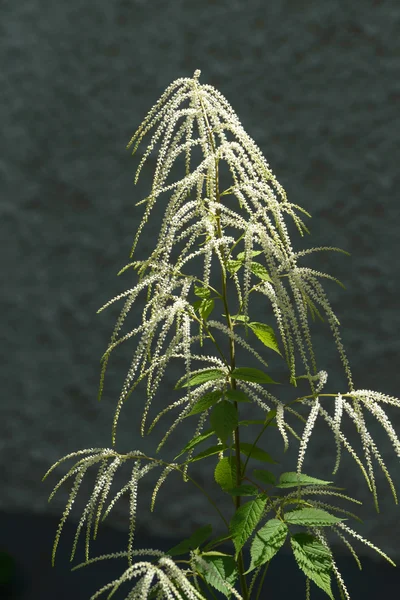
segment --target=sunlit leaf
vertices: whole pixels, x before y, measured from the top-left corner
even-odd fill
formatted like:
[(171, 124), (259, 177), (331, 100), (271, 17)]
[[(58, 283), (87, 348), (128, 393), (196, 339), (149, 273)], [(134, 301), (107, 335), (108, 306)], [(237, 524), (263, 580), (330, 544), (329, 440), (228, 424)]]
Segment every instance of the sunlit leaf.
[(313, 536), (307, 533), (302, 532), (291, 536), (291, 545), (297, 564), (304, 573), (333, 600), (334, 600), (331, 588), (331, 583), (330, 572), (332, 568), (332, 556), (330, 550), (324, 546)]
[(265, 267), (261, 264), (256, 262), (252, 262), (250, 266), (252, 272), (258, 277), (262, 280), (272, 282), (272, 280), (269, 275), (268, 272)]
[(207, 298), (202, 300), (198, 310), (201, 317), (205, 320), (206, 320), (211, 313), (214, 308), (214, 300), (211, 298)]
[(224, 583), (227, 582), (233, 587), (238, 577), (238, 571), (236, 563), (232, 556), (228, 556), (221, 553), (203, 553), (201, 556), (211, 568), (207, 570), (202, 568), (201, 565), (197, 565), (198, 572), (202, 574), (207, 582), (217, 590), (225, 595), (228, 599), (231, 598), (231, 593)]
[(207, 298), (209, 297), (211, 292), (210, 291), (208, 288), (203, 287), (199, 287), (195, 285), (194, 288), (194, 294), (202, 298)]
[(235, 457), (225, 457), (220, 460), (216, 466), (214, 473), (214, 479), (220, 486), (224, 491), (233, 488), (236, 484), (236, 475), (237, 471), (236, 466), (236, 461)]
[(180, 456), (194, 447), (203, 441), (209, 438), (210, 436), (215, 435), (213, 430), (211, 429), (210, 429), (192, 438), (186, 445), (183, 449), (174, 459), (175, 460), (180, 457)]
[(229, 527), (236, 552), (235, 558), (237, 558), (238, 554), (256, 527), (262, 515), (267, 499), (263, 497), (259, 497), (244, 504), (237, 509), (230, 523)]
[(283, 545), (286, 539), (288, 531), (287, 525), (278, 519), (271, 519), (258, 531), (256, 533), (251, 545), (250, 554), (251, 552), (251, 563), (249, 568), (245, 574), (250, 572), (259, 566), (264, 564), (271, 559), (279, 550)]
[(332, 483), (332, 481), (328, 481), (315, 478), (309, 476), (303, 473), (291, 472), (285, 472), (280, 475), (279, 484), (275, 487), (282, 488), (288, 488), (301, 486), (314, 485), (328, 485)]
[(185, 418), (195, 414), (201, 413), (211, 406), (215, 404), (222, 396), (222, 392), (217, 390), (217, 391), (210, 392), (201, 397), (193, 406), (191, 410), (185, 417)]
[(277, 384), (278, 382), (274, 381), (271, 377), (259, 369), (247, 367), (240, 367), (234, 369), (230, 374), (231, 378), (240, 380), (253, 382), (260, 383), (272, 383)]
[(301, 525), (309, 527), (313, 526), (318, 527), (330, 526), (347, 519), (339, 518), (322, 509), (312, 507), (308, 508), (304, 508), (297, 510), (290, 511), (285, 513), (284, 520), (286, 523), (294, 525)]
[(225, 377), (225, 374), (220, 370), (211, 368), (204, 371), (191, 376), (187, 382), (183, 383), (179, 383), (185, 379), (183, 378), (175, 385), (175, 389), (178, 389), (184, 387), (199, 385), (208, 381), (220, 379)]
[(213, 446), (202, 452), (196, 455), (190, 459), (190, 462), (195, 462), (195, 461), (203, 459), (218, 453), (227, 448), (228, 447), (224, 444), (220, 444)]
[(248, 325), (261, 342), (267, 347), (273, 350), (282, 356), (280, 351), (278, 345), (275, 334), (273, 328), (266, 324), (258, 322), (250, 322)]

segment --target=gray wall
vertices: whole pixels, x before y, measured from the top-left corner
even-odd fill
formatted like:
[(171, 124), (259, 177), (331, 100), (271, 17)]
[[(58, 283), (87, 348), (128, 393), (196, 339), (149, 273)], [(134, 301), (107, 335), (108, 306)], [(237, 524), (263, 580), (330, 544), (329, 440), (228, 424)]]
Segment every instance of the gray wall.
[[(2, 475), (0, 509), (62, 515), (71, 485), (64, 485), (48, 506), (47, 495), (73, 462), (65, 463), (43, 484), (40, 478), (57, 459), (78, 449), (111, 446), (111, 425), (116, 403), (135, 342), (126, 343), (110, 360), (102, 403), (96, 402), (100, 363), (122, 304), (117, 304), (97, 316), (95, 310), (136, 281), (132, 270), (118, 278), (115, 274), (128, 262), (131, 244), (144, 207), (133, 206), (149, 191), (154, 158), (135, 187), (132, 180), (139, 160), (124, 149), (134, 131), (167, 86), (178, 77), (191, 77), (196, 68), (202, 69), (201, 82), (214, 85), (232, 105), (247, 132), (256, 140), (291, 201), (311, 212), (311, 236), (302, 241), (292, 228), (294, 247), (338, 246), (352, 253), (351, 258), (337, 253), (317, 253), (302, 263), (339, 277), (347, 291), (328, 281), (323, 284), (342, 326), (342, 338), (352, 366), (355, 387), (376, 390), (399, 397), (399, 211), (398, 207), (400, 7), (396, 1), (324, 2), (297, 0), (266, 2), (131, 0), (57, 2), (32, 0), (28, 3), (7, 0), (0, 5), (0, 103), (2, 127), (0, 167), (2, 291), (0, 468)], [(212, 508), (190, 484), (183, 484), (175, 473), (161, 490), (153, 515), (148, 510), (148, 500), (158, 472), (144, 480), (138, 523), (148, 532), (159, 536), (188, 535), (194, 527), (210, 522), (220, 527)], [(353, 462), (345, 456), (335, 482), (365, 503), (360, 513), (367, 521), (357, 530), (398, 560), (399, 514), (383, 477), (378, 478), (382, 514), (377, 517), (364, 481)], [(152, 456), (162, 435), (162, 426), (142, 440), (137, 427), (144, 399), (139, 393), (122, 408), (116, 450), (140, 449)], [(326, 392), (347, 391), (346, 382), (329, 328), (321, 322), (313, 328), (316, 353), (329, 376)], [(303, 470), (328, 479), (334, 464), (334, 446), (325, 428), (316, 429)], [(211, 459), (195, 464), (191, 474), (217, 497), (227, 515), (233, 505), (212, 484)], [(399, 490), (399, 463), (379, 425), (370, 425)], [(114, 527), (127, 530), (127, 500), (120, 500), (108, 520)], [(154, 407), (154, 414), (172, 398), (176, 373), (171, 373)], [(172, 459), (189, 437), (180, 428), (161, 458)], [(146, 257), (153, 246), (158, 224), (156, 219), (143, 238), (138, 257)], [(74, 506), (73, 518), (79, 518), (94, 479), (89, 476)], [(282, 461), (285, 468), (295, 469), (296, 444)], [(122, 469), (115, 491), (125, 483), (131, 467)], [(388, 411), (398, 432), (400, 411)], [(276, 437), (276, 448), (266, 446), (279, 457), (283, 443)], [(128, 322), (135, 323), (140, 317), (140, 304)]]

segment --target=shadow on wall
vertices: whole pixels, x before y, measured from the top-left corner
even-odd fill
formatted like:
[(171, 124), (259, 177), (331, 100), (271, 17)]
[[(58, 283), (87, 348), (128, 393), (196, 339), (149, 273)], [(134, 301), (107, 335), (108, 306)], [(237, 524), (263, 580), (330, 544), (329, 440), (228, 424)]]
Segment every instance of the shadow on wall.
[[(69, 561), (77, 524), (68, 521), (65, 523), (57, 551), (55, 567), (51, 568), (51, 552), (60, 517), (0, 512), (0, 600), (89, 600), (100, 588), (120, 576), (126, 568), (126, 559), (108, 559), (72, 572), (71, 568), (84, 560), (84, 552), (86, 528), (82, 529), (73, 563)], [(396, 568), (385, 562), (376, 562), (359, 555), (364, 569), (359, 571), (353, 557), (349, 556), (336, 561), (346, 584), (352, 600), (396, 599), (400, 597), (400, 567)], [(305, 580), (291, 555), (282, 553), (273, 558), (265, 578), (260, 600), (303, 600), (305, 596)], [(102, 523), (99, 529), (98, 538), (89, 544), (91, 557), (126, 550), (129, 534), (114, 530)], [(165, 551), (178, 543), (180, 539), (155, 539), (139, 533), (135, 538), (135, 548), (151, 548)], [(329, 597), (312, 583), (311, 594), (313, 600), (325, 600)], [(124, 584), (112, 598), (116, 600), (124, 600), (130, 589), (129, 584)], [(332, 588), (335, 599), (340, 597), (336, 585), (333, 581)], [(218, 551), (231, 553), (231, 547), (219, 546)], [(106, 600), (109, 589), (99, 597)], [(214, 596), (219, 599), (225, 597), (215, 591)], [(249, 560), (249, 554), (245, 552), (245, 565)]]

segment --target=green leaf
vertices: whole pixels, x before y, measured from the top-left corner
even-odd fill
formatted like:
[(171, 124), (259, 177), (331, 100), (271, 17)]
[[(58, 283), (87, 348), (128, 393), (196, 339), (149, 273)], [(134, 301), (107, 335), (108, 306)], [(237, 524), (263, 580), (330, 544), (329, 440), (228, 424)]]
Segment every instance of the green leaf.
[(214, 299), (210, 298), (208, 298), (202, 300), (198, 310), (201, 317), (206, 321), (208, 317), (211, 313), (214, 308)]
[(268, 453), (261, 449), (249, 443), (240, 442), (240, 451), (247, 456), (249, 456), (251, 452), (251, 457), (261, 461), (275, 464), (279, 463), (273, 459)]
[(297, 474), (297, 472), (284, 472), (280, 476), (279, 484), (275, 487), (282, 488), (288, 488), (301, 486), (312, 485), (328, 485), (332, 483), (332, 481), (328, 481), (315, 478), (309, 476), (303, 473)]
[(231, 536), (229, 535), (223, 534), (215, 538), (209, 542), (205, 547), (204, 545), (203, 551), (212, 549), (215, 546), (220, 544), (221, 542), (231, 540)]
[[(238, 253), (237, 258), (239, 260), (243, 262), (245, 261), (245, 251)], [(263, 251), (251, 251), (250, 256), (251, 254), (251, 257), (257, 256), (263, 253), (261, 252)]]
[(224, 583), (227, 582), (233, 587), (238, 577), (238, 572), (236, 563), (232, 556), (222, 554), (222, 553), (205, 553), (201, 555), (211, 568), (209, 570), (203, 569), (201, 565), (197, 565), (198, 572), (203, 575), (207, 583), (223, 594), (228, 598), (231, 598), (231, 593)]
[(215, 405), (210, 415), (210, 423), (218, 438), (219, 438), (224, 444), (238, 425), (237, 411), (234, 405), (230, 401), (224, 400)]
[(260, 470), (256, 469), (252, 471), (253, 475), (253, 476), (263, 482), (263, 483), (275, 485), (275, 478), (274, 474), (266, 470)]
[(233, 274), (238, 271), (241, 267), (243, 263), (239, 260), (228, 260), (226, 265), (228, 270), (231, 274)]
[(218, 453), (227, 448), (228, 447), (224, 444), (220, 444), (213, 446), (191, 458), (189, 462), (195, 462), (195, 461), (203, 459)]
[(277, 411), (276, 409), (269, 410), (265, 417), (264, 423), (267, 423), (268, 421), (268, 426), (272, 425), (276, 425), (277, 424), (273, 422), (273, 420), (276, 415)]
[(208, 408), (214, 404), (220, 399), (222, 395), (221, 391), (217, 390), (217, 391), (210, 392), (201, 397), (193, 406), (191, 410), (185, 417), (186, 418), (192, 415), (200, 413), (204, 411)]
[(291, 544), (294, 556), (298, 565), (308, 578), (314, 581), (316, 585), (326, 592), (329, 597), (334, 600), (331, 588), (330, 570), (332, 569), (332, 555), (329, 549), (324, 546), (313, 536), (302, 532), (291, 536)]
[(236, 560), (241, 549), (251, 535), (261, 518), (267, 499), (262, 497), (259, 497), (244, 504), (238, 508), (230, 522), (229, 527), (236, 552), (235, 559)]
[(285, 513), (284, 519), (286, 523), (294, 525), (312, 526), (319, 527), (330, 526), (347, 519), (339, 518), (322, 509), (311, 507), (313, 508), (304, 508), (297, 510), (290, 511)]
[(174, 459), (175, 460), (181, 456), (183, 454), (203, 441), (207, 439), (214, 434), (214, 430), (210, 429), (192, 438), (186, 445), (183, 449)]
[(213, 525), (209, 524), (208, 525), (202, 526), (197, 529), (191, 536), (190, 539), (194, 549), (198, 548), (205, 540), (209, 538), (212, 532), (212, 526)]
[(249, 326), (258, 338), (263, 344), (276, 352), (281, 356), (282, 355), (279, 349), (275, 334), (273, 328), (264, 323), (256, 322), (250, 322)]
[[(245, 315), (236, 314), (238, 315), (231, 315), (231, 319), (236, 321), (243, 322), (248, 322), (249, 318), (248, 316), (243, 316)], [(223, 314), (224, 318), (226, 315)]]
[[(231, 556), (231, 555), (217, 551), (202, 551), (201, 554), (202, 558), (204, 556)], [(215, 540), (214, 541), (215, 543)]]
[(285, 523), (277, 519), (271, 519), (256, 533), (252, 543), (250, 551), (251, 555), (251, 563), (249, 568), (244, 574), (249, 573), (257, 567), (263, 565), (275, 555), (283, 545), (287, 537), (288, 529)]
[(234, 369), (230, 374), (231, 378), (236, 379), (243, 381), (247, 381), (259, 383), (273, 383), (275, 384), (279, 382), (273, 381), (271, 377), (259, 369), (247, 367), (240, 367)]
[(236, 485), (236, 476), (237, 472), (236, 467), (236, 461), (235, 457), (225, 457), (220, 460), (216, 466), (214, 473), (214, 477), (215, 481), (219, 484), (222, 490), (226, 491), (232, 488)]
[(225, 491), (231, 495), (236, 496), (250, 496), (257, 495), (258, 491), (257, 487), (250, 485), (240, 485), (240, 486), (229, 489), (223, 490)]
[[(265, 423), (265, 421), (261, 419), (258, 419), (254, 420), (247, 420), (239, 421), (238, 425), (249, 426), (247, 425), (256, 424), (260, 424), (264, 425)], [(274, 423), (270, 423), (269, 426), (276, 426), (276, 424)]]
[(190, 538), (187, 539), (182, 541), (177, 545), (168, 550), (166, 553), (167, 554), (171, 556), (176, 556), (188, 553), (192, 548), (191, 544), (190, 543)]
[(212, 527), (210, 523), (209, 525), (203, 526), (199, 528), (188, 538), (182, 541), (177, 545), (167, 551), (170, 556), (174, 556), (188, 553), (190, 550), (194, 550), (200, 546), (212, 533)]
[(207, 298), (209, 297), (211, 292), (210, 291), (208, 288), (203, 287), (199, 287), (195, 285), (194, 287), (194, 291), (195, 295), (200, 297), (203, 298)]
[(196, 374), (189, 378), (189, 380), (184, 383), (179, 382), (184, 381), (185, 377), (181, 378), (175, 386), (175, 390), (184, 387), (199, 385), (208, 381), (214, 380), (221, 379), (225, 377), (225, 373), (218, 369), (212, 368)]
[(268, 272), (265, 267), (261, 264), (256, 262), (252, 262), (250, 266), (252, 272), (258, 277), (262, 280), (272, 282), (272, 280), (269, 275)]
[(239, 390), (235, 389), (230, 389), (225, 392), (225, 396), (229, 399), (238, 402), (251, 402), (251, 401), (245, 393)]
[(191, 304), (195, 310), (198, 310), (200, 307), (202, 303), (202, 300), (198, 300), (191, 303)]

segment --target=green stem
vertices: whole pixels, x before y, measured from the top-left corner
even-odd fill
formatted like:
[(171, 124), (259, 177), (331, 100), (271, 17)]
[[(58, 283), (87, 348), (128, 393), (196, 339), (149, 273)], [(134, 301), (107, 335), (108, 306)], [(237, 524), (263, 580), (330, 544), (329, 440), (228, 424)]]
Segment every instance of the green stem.
[[(295, 403), (307, 398), (326, 397), (336, 397), (338, 393), (334, 394), (327, 394), (313, 393), (315, 394), (301, 396), (287, 403), (285, 406), (289, 406)], [(354, 393), (344, 393), (340, 395), (343, 397), (348, 397), (352, 398), (354, 395)]]
[(262, 575), (261, 580), (260, 580), (257, 592), (257, 595), (255, 600), (259, 600), (259, 597), (262, 589), (262, 585), (264, 581), (266, 573), (268, 569), (270, 562), (269, 560), (266, 564), (265, 568)]
[[(243, 572), (245, 571), (242, 548), (239, 553), (237, 562), (239, 574), (242, 595), (244, 600), (249, 600), (247, 582)], [(233, 328), (227, 300), (227, 288), (226, 273), (221, 268), (222, 292), (222, 298), (224, 306), (228, 329), (233, 333)], [(236, 471), (236, 485), (240, 487), (241, 481), (240, 444), (239, 430), (239, 426), (237, 426), (234, 433), (235, 447)], [(232, 336), (229, 337), (230, 361), (231, 371), (235, 370), (235, 344)], [(211, 133), (211, 129), (206, 112), (203, 106), (203, 112), (209, 134), (210, 143), (215, 157), (216, 152), (213, 137)], [(217, 203), (220, 202), (218, 167), (218, 160), (215, 158), (215, 168), (216, 172), (215, 181)], [(222, 238), (221, 224), (220, 219), (220, 210), (216, 215), (216, 225), (218, 238)], [(235, 496), (235, 505), (236, 511), (241, 507), (241, 496)], [(231, 385), (232, 389), (236, 389), (236, 381), (231, 377)], [(226, 264), (224, 247), (221, 252), (224, 263)], [(235, 409), (238, 414), (238, 403), (235, 401)]]
[(275, 417), (275, 415), (274, 415), (266, 421), (263, 427), (256, 438), (247, 456), (243, 469), (242, 477), (246, 476), (245, 475), (246, 467), (251, 455), (252, 450), (253, 450), (262, 434)]
[(216, 347), (223, 361), (228, 368), (229, 366), (225, 357), (219, 345), (210, 331), (206, 321), (205, 319), (199, 319), (194, 313), (190, 313), (190, 317), (197, 321), (198, 323), (206, 329), (206, 332), (209, 337)]

